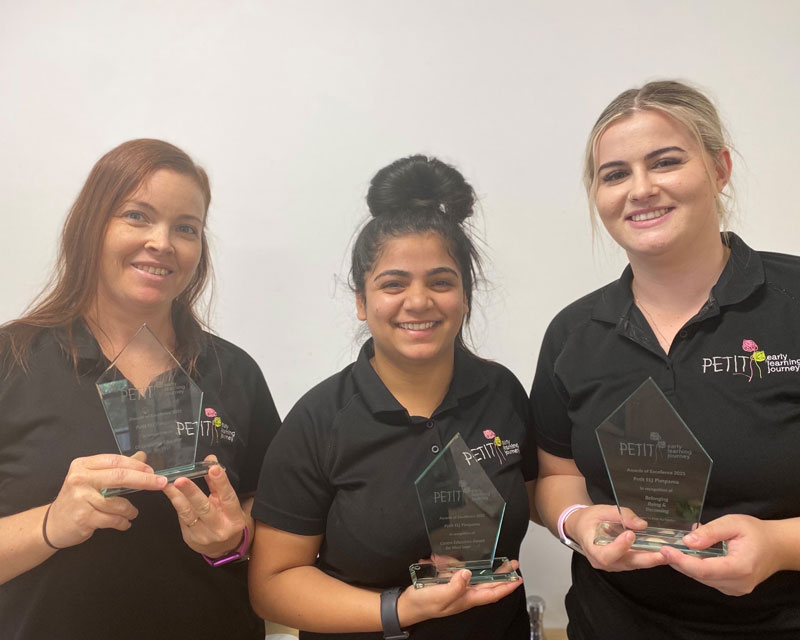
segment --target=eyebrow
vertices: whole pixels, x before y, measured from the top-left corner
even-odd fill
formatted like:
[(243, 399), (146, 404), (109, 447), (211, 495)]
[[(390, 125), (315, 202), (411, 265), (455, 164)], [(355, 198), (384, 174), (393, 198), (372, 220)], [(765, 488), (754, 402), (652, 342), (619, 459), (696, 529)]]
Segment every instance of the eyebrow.
[(131, 200), (126, 203), (128, 205), (133, 205), (141, 208), (145, 208), (151, 211), (155, 211), (155, 208), (150, 205), (149, 203), (143, 201), (139, 201)]
[[(131, 200), (126, 203), (127, 206), (133, 206), (149, 210), (150, 211), (156, 212), (155, 208), (147, 202)], [(182, 220), (189, 219), (196, 221), (201, 224), (203, 223), (203, 219), (193, 214), (187, 214), (180, 214), (177, 218)]]
[[(374, 281), (386, 276), (411, 277), (411, 273), (407, 271), (399, 269), (388, 269), (376, 275), (373, 280)], [(451, 267), (441, 266), (428, 270), (425, 275), (428, 276), (437, 275), (443, 273), (448, 273), (453, 275), (458, 278), (460, 277), (457, 271)]]
[[(675, 151), (686, 153), (684, 149), (678, 146), (669, 146), (652, 151), (644, 156), (644, 160), (649, 160), (664, 153)], [(622, 161), (614, 161), (605, 163), (598, 168), (598, 173), (608, 168), (626, 165), (626, 163)]]

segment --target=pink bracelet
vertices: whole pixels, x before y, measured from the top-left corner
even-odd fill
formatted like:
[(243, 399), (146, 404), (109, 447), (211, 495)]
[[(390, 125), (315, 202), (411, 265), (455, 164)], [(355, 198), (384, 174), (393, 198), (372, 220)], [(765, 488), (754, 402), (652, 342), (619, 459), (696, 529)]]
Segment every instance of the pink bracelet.
[(557, 524), (557, 530), (559, 538), (563, 544), (568, 544), (568, 542), (574, 542), (565, 534), (564, 525), (568, 517), (573, 513), (581, 509), (587, 508), (588, 505), (578, 504), (574, 504), (564, 509), (559, 517)]

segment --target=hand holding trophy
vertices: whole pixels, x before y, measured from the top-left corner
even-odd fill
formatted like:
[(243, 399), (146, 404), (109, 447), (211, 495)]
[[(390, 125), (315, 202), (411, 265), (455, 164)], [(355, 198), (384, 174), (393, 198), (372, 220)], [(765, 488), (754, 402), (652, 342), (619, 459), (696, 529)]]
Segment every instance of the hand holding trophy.
[(514, 581), (520, 579), (509, 558), (494, 556), (504, 514), (506, 503), (478, 462), (474, 462), (461, 436), (457, 433), (416, 480), (415, 484), (432, 551), (432, 560), (415, 563), (410, 568), (413, 583), (416, 588), (449, 582), (451, 577), (460, 570), (467, 569), (472, 573), (469, 584)]
[[(198, 477), (207, 474), (214, 462), (199, 462), (195, 461), (203, 393), (179, 363), (145, 324), (139, 330), (95, 383), (121, 454), (129, 456), (142, 451), (146, 454), (146, 461), (157, 474), (167, 476), (169, 483), (180, 477)], [(108, 487), (102, 492), (106, 497), (137, 491), (126, 487)]]
[[(655, 551), (666, 544), (684, 552), (701, 557), (721, 556), (727, 553), (725, 542), (720, 542), (705, 549), (693, 549), (683, 543), (682, 538), (699, 525), (708, 482), (712, 466), (712, 460), (652, 379), (648, 378), (595, 430), (618, 507), (626, 507), (648, 522), (648, 527), (636, 531), (632, 549)], [(608, 544), (626, 530), (622, 522), (609, 522), (598, 524), (595, 544)]]

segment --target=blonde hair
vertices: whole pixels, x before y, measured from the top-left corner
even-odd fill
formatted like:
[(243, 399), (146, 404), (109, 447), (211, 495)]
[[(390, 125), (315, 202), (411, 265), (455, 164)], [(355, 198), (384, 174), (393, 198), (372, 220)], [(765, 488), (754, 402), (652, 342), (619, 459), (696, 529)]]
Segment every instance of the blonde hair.
[[(583, 179), (588, 198), (593, 228), (596, 227), (596, 215), (595, 196), (597, 185), (596, 151), (599, 138), (612, 123), (632, 115), (638, 111), (649, 110), (661, 112), (685, 126), (698, 143), (707, 153), (715, 165), (707, 167), (710, 180), (714, 180), (713, 169), (721, 170), (730, 181), (729, 168), (721, 159), (719, 154), (726, 149), (731, 149), (727, 133), (711, 100), (694, 87), (678, 81), (665, 80), (650, 82), (638, 89), (630, 89), (620, 94), (605, 108), (591, 130), (586, 147)], [(715, 193), (715, 201), (718, 218), (723, 229), (727, 228), (730, 218), (730, 211), (723, 199), (732, 200), (731, 194)]]

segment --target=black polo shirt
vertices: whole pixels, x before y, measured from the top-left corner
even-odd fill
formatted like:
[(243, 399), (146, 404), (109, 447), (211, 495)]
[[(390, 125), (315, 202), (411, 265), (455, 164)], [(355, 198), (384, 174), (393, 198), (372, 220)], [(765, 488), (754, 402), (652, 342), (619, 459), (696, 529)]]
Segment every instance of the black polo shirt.
[[(263, 639), (264, 626), (249, 607), (246, 580), (246, 563), (213, 568), (183, 542), (175, 510), (161, 492), (141, 492), (125, 496), (140, 510), (129, 531), (99, 530), (86, 542), (60, 551), (37, 567), (0, 586), (0, 635), (3, 639), (84, 638), (218, 638)], [(109, 364), (82, 321), (75, 324), (79, 363), (76, 373), (61, 330), (42, 330), (30, 353), (28, 374), (15, 367), (7, 378), (0, 377), (0, 518), (52, 501), (58, 493), (73, 458), (118, 451), (94, 382)], [(217, 337), (208, 335), (208, 345), (198, 361), (195, 380), (204, 391), (202, 419), (199, 425), (184, 425), (199, 430), (198, 460), (213, 452), (217, 455), (239, 493), (254, 492), (263, 455), (280, 422), (264, 378), (255, 362), (241, 349)]]
[[(704, 306), (679, 332), (666, 355), (632, 298), (630, 266), (617, 281), (573, 303), (557, 315), (546, 332), (532, 389), (531, 400), (539, 447), (556, 456), (575, 459), (594, 503), (615, 504), (595, 434), (595, 428), (649, 376), (653, 378), (714, 461), (702, 518), (703, 523), (728, 513), (749, 514), (766, 520), (800, 516), (800, 468), (793, 454), (800, 446), (800, 257), (756, 252), (731, 233), (730, 258)], [(737, 598), (726, 596), (666, 567), (620, 573), (595, 571), (582, 556), (573, 555), (573, 587), (566, 601), (575, 638), (620, 638), (626, 633), (649, 638), (733, 638), (800, 637), (800, 572), (782, 572), (769, 578), (749, 595)]]
[[(459, 432), (508, 504), (496, 554), (516, 558), (530, 518), (524, 481), (535, 479), (537, 470), (535, 446), (530, 435), (527, 400), (519, 381), (505, 368), (456, 349), (454, 377), (445, 398), (430, 419), (410, 416), (385, 386), (369, 363), (373, 350), (371, 339), (364, 345), (357, 361), (308, 392), (287, 416), (266, 457), (253, 510), (254, 518), (279, 529), (302, 535), (325, 535), (317, 564), (322, 571), (349, 584), (378, 589), (410, 585), (409, 564), (430, 556), (431, 551), (413, 482), (447, 442)], [(413, 638), (527, 638), (528, 629), (522, 588), (498, 603), (447, 618), (417, 624)], [(302, 633), (300, 637), (381, 638), (381, 633), (333, 635)]]

